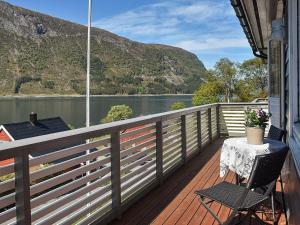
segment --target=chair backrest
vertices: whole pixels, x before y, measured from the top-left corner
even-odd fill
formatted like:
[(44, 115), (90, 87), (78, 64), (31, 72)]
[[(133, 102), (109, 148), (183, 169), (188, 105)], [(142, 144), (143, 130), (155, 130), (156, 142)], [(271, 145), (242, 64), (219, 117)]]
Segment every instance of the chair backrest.
[(279, 176), (281, 171), (288, 151), (288, 147), (286, 147), (281, 150), (267, 154), (259, 155), (256, 156), (252, 170), (248, 181), (247, 186), (249, 189), (256, 188), (269, 185), (271, 183), (277, 180)]
[(284, 131), (283, 130), (272, 125), (271, 124), (268, 134), (268, 138), (271, 139), (281, 141), (284, 134)]

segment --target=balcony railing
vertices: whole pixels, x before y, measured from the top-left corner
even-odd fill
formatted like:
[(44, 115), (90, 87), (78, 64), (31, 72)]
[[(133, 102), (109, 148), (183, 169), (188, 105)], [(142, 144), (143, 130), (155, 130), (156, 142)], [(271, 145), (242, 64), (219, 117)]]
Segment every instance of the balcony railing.
[[(0, 223), (37, 224), (51, 224), (55, 223), (64, 224), (88, 224), (96, 221), (104, 223), (115, 218), (121, 218), (123, 211), (156, 186), (163, 184), (164, 179), (195, 155), (201, 153), (201, 149), (220, 136), (245, 136), (244, 119), (244, 109), (249, 108), (262, 108), (267, 109), (268, 105), (264, 103), (221, 103), (207, 105), (152, 115), (116, 122), (21, 140), (0, 145), (0, 161), (14, 158), (14, 163), (0, 167)], [(54, 148), (62, 149), (36, 157), (31, 157), (30, 154), (46, 151)]]

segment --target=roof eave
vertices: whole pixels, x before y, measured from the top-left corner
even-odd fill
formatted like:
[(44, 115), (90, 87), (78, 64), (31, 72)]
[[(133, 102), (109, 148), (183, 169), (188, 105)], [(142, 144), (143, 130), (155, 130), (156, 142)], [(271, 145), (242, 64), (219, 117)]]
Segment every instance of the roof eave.
[(236, 13), (236, 15), (239, 20), (248, 41), (252, 49), (253, 53), (255, 56), (260, 58), (267, 59), (267, 55), (261, 50), (259, 50), (256, 46), (255, 39), (251, 31), (251, 28), (247, 19), (246, 16), (245, 12), (240, 0), (231, 0), (231, 4), (234, 9)]

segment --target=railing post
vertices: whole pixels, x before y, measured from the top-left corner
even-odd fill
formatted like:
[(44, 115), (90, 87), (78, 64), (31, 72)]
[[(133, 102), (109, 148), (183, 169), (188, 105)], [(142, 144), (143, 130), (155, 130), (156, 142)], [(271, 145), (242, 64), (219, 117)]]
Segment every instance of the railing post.
[(197, 111), (197, 131), (198, 147), (198, 151), (200, 154), (202, 147), (202, 143), (201, 128), (201, 111)]
[(30, 176), (29, 157), (27, 153), (23, 152), (22, 154), (15, 157), (15, 184), (16, 190), (15, 188), (16, 196), (16, 216), (17, 224), (28, 225), (32, 224), (31, 223), (31, 213), (30, 192)]
[(156, 121), (156, 176), (158, 180), (160, 185), (163, 183), (163, 134), (162, 121), (158, 121), (157, 123)]
[(187, 158), (187, 145), (186, 141), (187, 143), (186, 137), (187, 139), (186, 130), (186, 117), (187, 116), (183, 115), (181, 117), (181, 130), (182, 146), (182, 156), (183, 162), (185, 165)]
[(219, 103), (216, 107), (216, 120), (217, 134), (218, 139), (220, 136), (220, 107)]
[(209, 138), (209, 142), (212, 143), (212, 133), (211, 118), (211, 108), (208, 108), (207, 114), (208, 112), (208, 128)]
[(121, 211), (121, 178), (120, 151), (120, 133), (121, 132), (117, 131), (111, 134), (111, 170), (112, 190), (112, 209), (115, 215), (118, 219), (121, 219), (122, 212)]

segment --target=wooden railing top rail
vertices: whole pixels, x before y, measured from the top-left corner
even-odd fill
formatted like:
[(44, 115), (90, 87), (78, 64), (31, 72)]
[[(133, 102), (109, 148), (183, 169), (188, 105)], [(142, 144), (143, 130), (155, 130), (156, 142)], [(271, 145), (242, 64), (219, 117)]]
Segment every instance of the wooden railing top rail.
[[(16, 220), (16, 224), (29, 225), (33, 221), (43, 224), (57, 223), (68, 224), (79, 221), (79, 224), (88, 224), (89, 222), (110, 220), (114, 218), (120, 218), (123, 210), (157, 185), (162, 183), (167, 176), (184, 164), (195, 155), (200, 153), (202, 149), (222, 134), (244, 134), (244, 108), (266, 108), (267, 103), (217, 103), (144, 116), (136, 118), (78, 129), (0, 144), (0, 161), (14, 157), (14, 163), (0, 167), (0, 176), (6, 180), (0, 182), (0, 223), (9, 222)], [(29, 158), (30, 153), (47, 153), (33, 158)], [(51, 149), (61, 149), (52, 153)], [(128, 133), (120, 132), (127, 129)]]
[(132, 127), (142, 125), (149, 123), (153, 123), (159, 121), (163, 121), (178, 117), (195, 112), (217, 106), (218, 102), (213, 104), (209, 104), (172, 111), (154, 114), (149, 115), (125, 120), (113, 122), (105, 124), (97, 125), (86, 128), (82, 128), (51, 134), (30, 138), (9, 142), (4, 144), (0, 144), (0, 160), (5, 160), (14, 157), (18, 155), (29, 154), (39, 151), (42, 149), (59, 148), (92, 138), (110, 133), (119, 130), (123, 130)]
[(249, 102), (245, 103), (247, 102), (239, 102), (225, 103), (221, 102), (223, 103), (218, 103), (218, 105), (223, 106), (227, 106), (225, 105), (232, 106), (258, 106), (260, 105), (265, 106), (269, 104), (266, 102), (256, 102), (258, 103), (251, 102), (247, 103)]
[(220, 105), (221, 106), (239, 106), (241, 105), (246, 106), (263, 105), (267, 105), (267, 103), (216, 103), (193, 107), (172, 111), (154, 114), (110, 123), (92, 126), (87, 128), (82, 128), (51, 134), (30, 138), (19, 140), (13, 142), (9, 142), (4, 144), (0, 144), (0, 160), (5, 160), (24, 153), (29, 154), (39, 151), (44, 148), (49, 149), (54, 147), (58, 148), (73, 144), (91, 138), (107, 134), (119, 130), (123, 130), (135, 126), (143, 125), (149, 123), (168, 120), (177, 117), (213, 107)]

